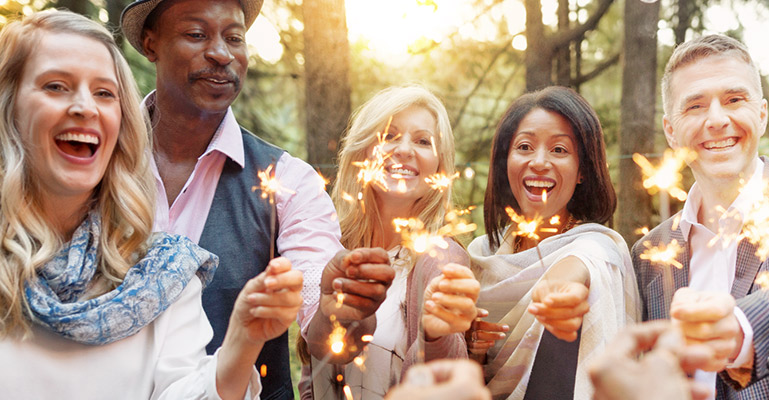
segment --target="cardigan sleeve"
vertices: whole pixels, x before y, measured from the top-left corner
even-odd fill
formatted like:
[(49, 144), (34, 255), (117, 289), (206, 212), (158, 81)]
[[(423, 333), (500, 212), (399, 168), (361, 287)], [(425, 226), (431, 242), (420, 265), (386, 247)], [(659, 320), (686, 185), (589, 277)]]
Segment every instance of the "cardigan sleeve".
[(429, 361), (444, 358), (467, 358), (467, 349), (463, 334), (459, 333), (448, 335), (429, 342), (424, 342), (424, 356), (420, 358), (419, 339), (424, 338), (421, 329), (421, 305), (418, 298), (425, 290), (430, 281), (441, 274), (441, 267), (449, 263), (455, 263), (469, 267), (470, 260), (467, 252), (460, 244), (453, 240), (449, 240), (449, 247), (444, 250), (440, 250), (433, 256), (425, 254), (418, 257), (414, 267), (408, 278), (406, 305), (408, 340), (408, 350), (401, 373), (402, 378), (410, 366), (420, 361)]

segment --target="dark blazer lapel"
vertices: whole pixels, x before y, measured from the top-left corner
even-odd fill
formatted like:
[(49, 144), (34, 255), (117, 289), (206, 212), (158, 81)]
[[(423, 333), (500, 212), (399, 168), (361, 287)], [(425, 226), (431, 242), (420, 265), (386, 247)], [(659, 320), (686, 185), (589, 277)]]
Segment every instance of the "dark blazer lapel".
[(669, 230), (663, 229), (659, 237), (653, 242), (658, 243), (670, 244), (675, 239), (679, 245), (684, 249), (676, 256), (676, 260), (684, 266), (680, 269), (672, 265), (656, 266), (658, 270), (658, 275), (649, 283), (649, 295), (647, 301), (647, 308), (649, 315), (649, 319), (658, 319), (669, 318), (670, 308), (672, 297), (676, 290), (684, 286), (688, 286), (689, 268), (689, 258), (690, 251), (688, 242), (684, 240), (680, 227), (675, 230)]
[(756, 251), (756, 246), (743, 238), (738, 245), (736, 263), (735, 276), (731, 292), (731, 295), (736, 299), (742, 298), (748, 294), (756, 278), (762, 261), (755, 255)]

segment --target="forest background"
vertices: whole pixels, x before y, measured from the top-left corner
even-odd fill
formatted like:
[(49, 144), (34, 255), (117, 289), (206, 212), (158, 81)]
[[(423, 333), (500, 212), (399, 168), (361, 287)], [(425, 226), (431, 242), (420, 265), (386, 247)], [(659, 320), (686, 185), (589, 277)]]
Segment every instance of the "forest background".
[[(449, 111), (456, 142), (456, 163), (461, 175), (453, 184), (457, 207), (478, 206), (471, 215), (482, 233), (482, 206), (487, 177), (491, 141), (499, 118), (513, 100), (521, 94), (553, 84), (569, 86), (580, 92), (596, 109), (603, 126), (611, 175), (620, 200), (613, 224), (631, 246), (641, 235), (641, 228), (658, 225), (661, 215), (671, 215), (683, 205), (672, 199), (669, 210), (660, 210), (660, 200), (643, 190), (641, 171), (630, 157), (639, 152), (656, 164), (667, 146), (661, 128), (662, 111), (658, 85), (662, 70), (675, 44), (705, 33), (723, 33), (746, 42), (763, 75), (769, 71), (769, 23), (769, 0), (306, 0), (268, 0), (247, 37), (250, 53), (248, 77), (241, 94), (233, 106), (240, 125), (312, 164), (326, 177), (335, 176), (335, 155), (352, 111), (384, 87), (420, 82), (441, 97)], [(144, 95), (154, 88), (154, 67), (119, 36), (120, 12), (131, 0), (0, 0), (0, 26), (19, 15), (46, 8), (66, 8), (103, 22), (114, 30)], [(765, 134), (760, 143), (760, 152), (767, 155), (769, 140)], [(684, 190), (692, 184), (692, 176), (684, 170)], [(764, 97), (768, 86), (764, 78)]]

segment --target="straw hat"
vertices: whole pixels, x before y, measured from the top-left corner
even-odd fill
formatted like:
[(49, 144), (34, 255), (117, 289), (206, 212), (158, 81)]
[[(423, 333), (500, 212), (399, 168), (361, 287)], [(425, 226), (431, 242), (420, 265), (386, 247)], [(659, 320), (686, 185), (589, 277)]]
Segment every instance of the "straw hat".
[[(121, 17), (121, 28), (124, 36), (136, 50), (143, 54), (141, 37), (145, 22), (148, 16), (163, 0), (137, 0), (127, 6), (123, 11)], [(251, 26), (258, 15), (263, 4), (263, 0), (239, 0), (243, 9), (245, 18), (245, 24), (247, 28)], [(203, 2), (216, 0), (200, 0)]]

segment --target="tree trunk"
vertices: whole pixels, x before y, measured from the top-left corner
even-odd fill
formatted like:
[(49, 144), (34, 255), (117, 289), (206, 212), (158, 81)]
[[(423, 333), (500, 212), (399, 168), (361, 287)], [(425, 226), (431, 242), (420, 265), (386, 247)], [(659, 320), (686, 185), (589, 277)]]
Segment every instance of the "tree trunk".
[[(567, 43), (567, 44), (556, 49), (556, 84), (562, 86), (572, 86), (571, 71), (571, 42)], [(569, 0), (559, 0), (558, 13), (558, 27), (559, 31), (566, 31), (569, 27)]]
[(57, 0), (57, 8), (65, 8), (73, 12), (86, 16), (90, 17), (90, 14), (92, 5), (89, 0)]
[(552, 62), (553, 50), (545, 35), (545, 29), (542, 19), (541, 4), (539, 0), (525, 0), (526, 16), (526, 28), (527, 48), (525, 54), (526, 76), (526, 91), (529, 92), (541, 89), (552, 84)]
[(132, 0), (106, 0), (106, 8), (108, 15), (108, 21), (107, 25), (115, 34), (117, 44), (122, 48), (124, 38), (121, 30), (120, 29), (120, 18), (123, 10)]
[(692, 19), (695, 9), (697, 6), (693, 0), (677, 0), (677, 10), (676, 14), (677, 18), (677, 22), (674, 30), (676, 45), (678, 45), (684, 42), (686, 38), (686, 33), (691, 24)]
[(302, 8), (304, 17), (304, 46), (306, 85), (306, 122), (308, 162), (319, 170), (326, 178), (333, 179), (336, 174), (335, 160), (340, 137), (346, 128), (351, 112), (351, 90), (349, 78), (349, 41), (348, 43), (344, 0), (315, 0), (303, 2)]
[[(635, 152), (648, 154), (654, 151), (657, 54), (657, 25), (659, 17), (659, 2), (650, 3), (634, 0), (627, 0), (625, 4), (624, 20), (625, 26), (620, 131), (620, 154), (627, 155)], [(617, 230), (632, 245), (639, 237), (635, 230), (644, 226), (651, 227), (652, 217), (651, 199), (642, 186), (642, 176), (639, 167), (628, 157), (622, 157), (620, 161), (619, 202)]]

